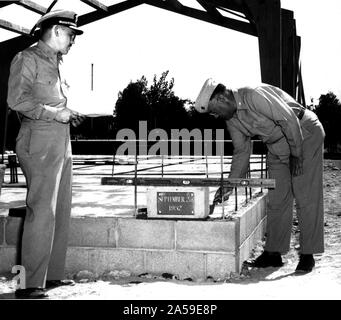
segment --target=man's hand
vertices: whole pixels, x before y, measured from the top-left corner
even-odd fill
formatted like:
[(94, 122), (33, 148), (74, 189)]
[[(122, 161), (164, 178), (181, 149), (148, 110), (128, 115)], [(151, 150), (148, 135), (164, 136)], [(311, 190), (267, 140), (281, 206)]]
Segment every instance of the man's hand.
[(55, 120), (62, 123), (69, 123), (71, 119), (72, 113), (72, 111), (71, 110), (67, 108), (59, 109), (56, 115)]
[[(233, 192), (233, 188), (229, 187), (224, 187), (223, 189), (223, 193), (222, 192), (222, 188), (220, 187), (219, 187), (216, 192), (214, 197), (213, 204), (220, 203), (222, 202), (222, 198), (223, 198), (223, 201), (227, 201), (232, 193)], [(223, 195), (223, 197), (222, 197), (222, 193)]]
[(71, 124), (75, 127), (79, 126), (85, 119), (87, 117), (79, 113), (73, 112), (72, 116), (71, 117)]
[(303, 158), (301, 157), (290, 156), (290, 171), (292, 176), (294, 177), (299, 176), (303, 174)]

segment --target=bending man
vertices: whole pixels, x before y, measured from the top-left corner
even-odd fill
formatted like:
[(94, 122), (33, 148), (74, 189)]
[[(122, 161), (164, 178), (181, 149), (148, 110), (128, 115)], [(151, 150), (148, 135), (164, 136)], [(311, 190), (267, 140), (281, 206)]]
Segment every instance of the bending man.
[[(310, 272), (315, 264), (313, 254), (324, 252), (323, 174), (323, 143), (325, 135), (323, 128), (316, 115), (299, 104), (289, 95), (279, 88), (266, 84), (253, 88), (247, 87), (236, 90), (227, 88), (209, 78), (204, 84), (194, 106), (198, 112), (207, 112), (226, 120), (227, 127), (231, 136), (234, 148), (231, 170), (229, 178), (244, 178), (247, 172), (251, 150), (251, 137), (258, 136), (266, 145), (268, 149), (267, 157), (269, 177), (276, 180), (276, 188), (269, 191), (269, 200), (267, 221), (266, 242), (264, 251), (254, 262), (254, 267), (263, 268), (270, 266), (279, 267), (283, 265), (281, 255), (288, 252), (290, 245), (293, 211), (293, 199), (295, 198), (300, 231), (300, 258), (295, 272)], [(221, 202), (221, 193), (226, 200), (233, 190), (227, 187), (223, 191), (219, 188), (216, 193), (214, 201)]]

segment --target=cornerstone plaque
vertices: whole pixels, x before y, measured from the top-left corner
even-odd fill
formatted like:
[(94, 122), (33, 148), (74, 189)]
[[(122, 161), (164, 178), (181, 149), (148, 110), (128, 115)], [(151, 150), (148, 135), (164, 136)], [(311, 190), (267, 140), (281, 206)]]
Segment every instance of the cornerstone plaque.
[(157, 215), (194, 215), (194, 192), (157, 192)]

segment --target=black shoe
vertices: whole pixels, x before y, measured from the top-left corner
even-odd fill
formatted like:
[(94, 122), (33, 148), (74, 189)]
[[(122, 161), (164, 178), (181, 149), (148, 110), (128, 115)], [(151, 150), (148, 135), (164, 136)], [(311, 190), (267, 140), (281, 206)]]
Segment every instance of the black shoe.
[(296, 273), (307, 273), (311, 272), (315, 265), (315, 261), (313, 257), (313, 254), (300, 254), (300, 257), (299, 262), (296, 268)]
[(281, 254), (277, 252), (272, 252), (264, 251), (262, 254), (253, 261), (252, 266), (258, 268), (276, 267), (280, 267), (283, 266), (282, 257), (281, 259)]
[(40, 288), (27, 288), (25, 289), (17, 289), (15, 292), (15, 297), (21, 299), (39, 299), (48, 297), (48, 295), (45, 290), (46, 289)]
[(75, 284), (76, 283), (72, 280), (67, 279), (65, 280), (47, 280), (46, 283), (46, 289), (54, 288), (62, 286), (74, 286)]

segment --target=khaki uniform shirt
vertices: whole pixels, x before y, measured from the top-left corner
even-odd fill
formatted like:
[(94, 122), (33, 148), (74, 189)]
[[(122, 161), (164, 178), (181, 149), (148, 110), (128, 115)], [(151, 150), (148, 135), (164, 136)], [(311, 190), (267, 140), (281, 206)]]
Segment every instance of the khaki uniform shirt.
[(236, 90), (232, 90), (237, 104), (237, 111), (231, 119), (226, 121), (228, 129), (232, 139), (234, 149), (230, 178), (245, 177), (248, 167), (251, 151), (251, 137), (258, 136), (267, 146), (269, 152), (277, 156), (283, 161), (287, 161), (290, 155), (297, 157), (302, 157), (302, 149), (303, 137), (298, 118), (293, 110), (295, 107), (300, 106), (292, 97), (280, 89), (273, 86), (264, 84), (255, 88), (246, 87)]
[[(46, 44), (40, 40), (38, 44), (19, 53), (15, 56), (11, 64), (10, 74), (8, 86), (8, 97), (7, 101), (10, 108), (21, 113), (25, 117), (30, 119), (48, 121), (53, 121), (58, 110), (64, 108), (67, 100), (64, 94), (59, 72), (59, 65), (61, 58)], [(67, 85), (64, 81), (62, 85)]]

